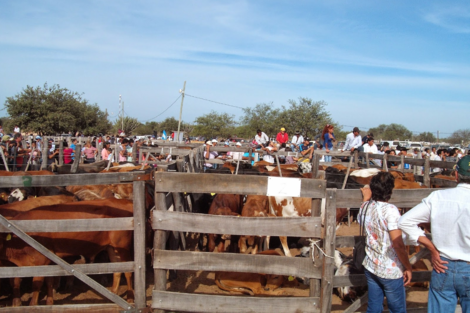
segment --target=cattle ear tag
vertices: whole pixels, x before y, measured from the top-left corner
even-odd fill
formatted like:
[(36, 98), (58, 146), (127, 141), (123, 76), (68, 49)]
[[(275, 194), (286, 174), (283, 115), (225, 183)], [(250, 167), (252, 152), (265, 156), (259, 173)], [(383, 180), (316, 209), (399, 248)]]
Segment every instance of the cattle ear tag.
[(6, 238), (7, 241), (11, 240), (12, 237), (10, 233), (9, 233)]
[(288, 281), (293, 281), (294, 279), (294, 277), (293, 276), (289, 276), (288, 279)]
[(215, 196), (217, 194), (215, 193), (211, 193), (211, 196)]

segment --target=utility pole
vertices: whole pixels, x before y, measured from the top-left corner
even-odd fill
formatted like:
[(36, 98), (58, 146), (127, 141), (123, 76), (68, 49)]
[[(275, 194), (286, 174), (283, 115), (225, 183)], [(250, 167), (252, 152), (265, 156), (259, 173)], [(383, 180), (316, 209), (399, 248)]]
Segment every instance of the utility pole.
[(439, 131), (437, 131), (437, 141), (439, 144)]
[(180, 92), (182, 95), (181, 105), (180, 110), (179, 121), (178, 126), (177, 137), (178, 143), (180, 139), (180, 129), (182, 117), (183, 104), (185, 92), (186, 81), (185, 80), (184, 85), (182, 91), (180, 88)]
[(122, 97), (123, 96), (119, 95), (119, 114), (121, 118), (121, 129), (123, 132), (123, 106)]

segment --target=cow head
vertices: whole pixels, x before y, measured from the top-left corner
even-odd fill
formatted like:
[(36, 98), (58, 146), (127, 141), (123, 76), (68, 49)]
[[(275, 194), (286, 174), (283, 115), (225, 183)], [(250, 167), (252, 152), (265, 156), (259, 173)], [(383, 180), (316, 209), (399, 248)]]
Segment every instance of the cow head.
[(302, 162), (298, 163), (298, 170), (300, 174), (303, 174), (312, 172), (312, 164), (309, 162)]
[(18, 201), (22, 201), (26, 199), (27, 198), (26, 191), (23, 189), (16, 188), (16, 189), (12, 191), (8, 197), (8, 203), (12, 203)]

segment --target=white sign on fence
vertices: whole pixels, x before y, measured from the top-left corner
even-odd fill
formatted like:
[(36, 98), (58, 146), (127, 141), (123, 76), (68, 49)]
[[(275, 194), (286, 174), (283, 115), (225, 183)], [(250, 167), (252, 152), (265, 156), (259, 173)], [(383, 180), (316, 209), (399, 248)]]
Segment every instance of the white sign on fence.
[(267, 196), (283, 196), (300, 197), (301, 185), (301, 178), (292, 178), (272, 177), (268, 177)]

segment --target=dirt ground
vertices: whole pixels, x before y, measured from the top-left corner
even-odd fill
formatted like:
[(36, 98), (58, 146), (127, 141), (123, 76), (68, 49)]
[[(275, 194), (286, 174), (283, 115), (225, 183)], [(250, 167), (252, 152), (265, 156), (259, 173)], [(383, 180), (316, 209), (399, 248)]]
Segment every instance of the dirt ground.
[[(171, 291), (187, 293), (198, 293), (220, 295), (227, 295), (230, 293), (220, 289), (215, 285), (214, 280), (215, 273), (211, 272), (178, 271), (178, 278), (167, 283), (167, 290)], [(55, 304), (73, 304), (110, 303), (105, 299), (76, 278), (72, 288), (65, 290), (63, 281), (55, 296)], [(411, 287), (406, 290), (408, 308), (424, 307), (427, 302), (427, 288)], [(303, 297), (308, 296), (309, 292), (308, 287), (297, 282), (297, 280), (288, 281), (280, 288), (286, 296)], [(2, 280), (0, 296), (0, 307), (6, 307), (11, 306), (11, 289), (7, 279)], [(337, 230), (337, 236), (350, 236), (359, 234), (359, 226), (354, 222), (350, 227), (343, 225)], [(22, 286), (22, 304), (27, 307), (31, 292), (31, 279), (24, 279)], [(332, 312), (342, 312), (351, 304), (348, 302), (343, 302), (338, 296), (334, 294), (332, 300)], [(148, 265), (147, 274), (147, 303), (151, 305), (151, 295), (153, 287), (153, 272)], [(99, 275), (93, 276), (96, 280), (109, 288), (112, 283), (112, 275)], [(190, 236), (186, 238), (189, 250), (195, 250), (196, 240)], [(124, 297), (126, 289), (124, 275), (121, 279), (120, 295)], [(39, 305), (45, 305), (45, 287), (42, 292)], [(352, 253), (352, 248), (339, 249), (348, 256)], [(365, 305), (357, 311), (366, 311)], [(293, 249), (293, 253), (297, 252)]]

